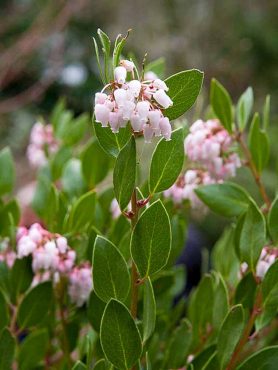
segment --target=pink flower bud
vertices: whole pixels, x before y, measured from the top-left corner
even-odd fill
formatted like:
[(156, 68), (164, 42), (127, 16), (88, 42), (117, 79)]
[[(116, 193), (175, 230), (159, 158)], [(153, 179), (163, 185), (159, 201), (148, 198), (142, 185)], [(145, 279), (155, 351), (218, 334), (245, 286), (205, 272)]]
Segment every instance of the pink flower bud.
[(165, 91), (168, 91), (169, 89), (165, 83), (165, 82), (160, 79), (155, 79), (153, 83), (153, 86), (158, 89), (161, 89)]
[(170, 123), (168, 117), (164, 117), (160, 120), (159, 127), (160, 125), (161, 132), (167, 142), (168, 141), (171, 139), (172, 128)]
[(119, 108), (122, 108), (127, 100), (127, 91), (123, 89), (116, 89), (114, 92), (114, 97), (117, 104)]
[(124, 67), (128, 72), (132, 72), (135, 66), (133, 62), (128, 60), (121, 60), (120, 63), (120, 65)]
[(144, 78), (144, 79), (148, 81), (149, 80), (153, 80), (157, 79), (158, 76), (153, 72), (151, 71), (149, 71), (145, 73)]
[(150, 125), (148, 124), (144, 124), (143, 127), (143, 131), (145, 142), (146, 143), (151, 143), (152, 139), (154, 135), (154, 131)]
[(110, 112), (109, 115), (109, 122), (112, 132), (116, 133), (119, 132), (119, 113), (117, 112)]
[(63, 254), (67, 251), (68, 247), (67, 240), (65, 237), (61, 236), (56, 239), (56, 242), (59, 252)]
[(142, 131), (142, 123), (138, 114), (136, 113), (132, 113), (130, 120), (131, 124), (132, 127), (134, 132), (138, 132)]
[(103, 93), (96, 93), (95, 96), (95, 104), (104, 104), (108, 97), (107, 94)]
[(117, 67), (116, 67), (114, 71), (114, 77), (116, 81), (120, 84), (124, 84), (126, 79), (127, 73), (127, 72), (126, 68), (125, 68), (121, 66)]
[(109, 118), (109, 109), (104, 105), (100, 104), (96, 104), (95, 109), (95, 116), (96, 122), (100, 122), (103, 128), (108, 126)]
[(157, 102), (159, 104), (164, 108), (166, 109), (173, 105), (173, 103), (169, 96), (166, 94), (164, 90), (160, 89), (153, 94), (153, 97)]
[(127, 100), (122, 108), (123, 118), (123, 119), (128, 121), (129, 120), (130, 120), (131, 115), (135, 108), (135, 103), (132, 102)]
[(139, 115), (141, 122), (143, 123), (147, 121), (148, 114), (150, 107), (150, 103), (147, 101), (141, 101), (137, 103), (136, 108), (137, 111)]
[(133, 80), (128, 83), (128, 87), (131, 92), (133, 95), (133, 96), (137, 98), (139, 96), (141, 89), (141, 82), (137, 80)]
[(148, 112), (148, 118), (153, 129), (158, 129), (159, 127), (159, 123), (161, 118), (161, 114), (160, 110), (153, 110)]

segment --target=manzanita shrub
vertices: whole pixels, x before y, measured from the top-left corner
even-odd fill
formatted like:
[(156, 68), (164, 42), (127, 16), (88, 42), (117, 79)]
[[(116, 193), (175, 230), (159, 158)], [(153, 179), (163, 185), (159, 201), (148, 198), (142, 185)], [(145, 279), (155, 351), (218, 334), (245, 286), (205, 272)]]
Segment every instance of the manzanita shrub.
[[(253, 114), (253, 91), (248, 87), (234, 107), (228, 92), (218, 81), (212, 79), (210, 91), (210, 108), (208, 116), (191, 124), (179, 119), (194, 103), (202, 87), (203, 73), (197, 70), (183, 71), (164, 79), (164, 60), (160, 59), (148, 64), (144, 60), (140, 68), (135, 58), (123, 58), (123, 48), (127, 37), (118, 36), (112, 49), (108, 36), (100, 30), (94, 43), (103, 89), (95, 95), (93, 126), (88, 113), (75, 117), (62, 100), (56, 105), (46, 124), (41, 118), (33, 127), (27, 152), (30, 165), (37, 169), (37, 183), (32, 205), (37, 215), (37, 223), (22, 225), (18, 203), (12, 196), (15, 174), (11, 152), (6, 148), (0, 152), (0, 236), (0, 370), (61, 369), (129, 369), (252, 370), (256, 369), (273, 370), (278, 369), (277, 320), (278, 296), (278, 198), (270, 199), (261, 177), (269, 158), (269, 96), (264, 104), (262, 119), (259, 113)], [(227, 219), (227, 227), (212, 251), (212, 267), (205, 271), (199, 284), (188, 296), (176, 301), (184, 287), (185, 271), (174, 264), (185, 245), (187, 225), (191, 215), (201, 218), (211, 210)], [(231, 181), (239, 167), (250, 170), (262, 198), (256, 200), (240, 185)]]

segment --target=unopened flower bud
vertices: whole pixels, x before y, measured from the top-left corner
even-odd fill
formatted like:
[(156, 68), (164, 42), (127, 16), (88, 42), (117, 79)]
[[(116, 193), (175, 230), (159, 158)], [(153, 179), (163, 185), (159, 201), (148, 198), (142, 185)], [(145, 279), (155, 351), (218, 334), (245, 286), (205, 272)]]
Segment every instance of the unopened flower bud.
[(100, 122), (103, 128), (108, 126), (109, 116), (109, 112), (110, 112), (108, 108), (104, 105), (100, 104), (96, 104), (95, 109), (95, 116), (96, 122)]
[(134, 132), (138, 132), (142, 131), (142, 123), (138, 114), (136, 113), (132, 113), (130, 120), (131, 124), (132, 127)]
[(109, 115), (109, 121), (111, 128), (112, 132), (116, 133), (119, 132), (119, 113), (117, 112), (110, 112)]
[(148, 118), (153, 129), (155, 129), (159, 128), (159, 123), (161, 118), (161, 114), (160, 110), (153, 110), (148, 112)]
[(160, 79), (155, 79), (153, 83), (153, 86), (158, 89), (161, 89), (165, 91), (168, 91), (169, 89), (166, 84), (165, 82)]
[(114, 71), (114, 77), (116, 81), (120, 84), (124, 84), (126, 79), (127, 73), (127, 72), (126, 68), (125, 68), (121, 66), (117, 67), (116, 67)]
[(120, 63), (120, 65), (124, 67), (128, 72), (132, 72), (135, 66), (133, 62), (128, 60), (121, 60)]
[(141, 89), (141, 82), (137, 80), (133, 80), (128, 83), (128, 85), (129, 89), (133, 95), (133, 96), (137, 98), (139, 96)]
[(167, 142), (168, 141), (171, 139), (172, 128), (170, 123), (168, 117), (164, 117), (160, 120), (159, 127), (160, 125), (161, 132)]
[(151, 143), (154, 133), (154, 131), (150, 125), (148, 124), (144, 124), (143, 127), (143, 131), (144, 135), (145, 143)]
[(129, 120), (130, 120), (131, 115), (135, 108), (135, 103), (134, 103), (131, 101), (126, 101), (126, 102), (122, 109), (123, 115), (123, 119), (128, 121)]
[(119, 108), (122, 108), (127, 100), (127, 91), (123, 89), (116, 89), (114, 92), (114, 97), (117, 104)]
[(107, 98), (107, 94), (103, 93), (96, 93), (95, 96), (95, 104), (104, 104)]
[(173, 105), (173, 103), (169, 96), (167, 95), (163, 89), (159, 89), (153, 94), (153, 98), (164, 108), (166, 109)]

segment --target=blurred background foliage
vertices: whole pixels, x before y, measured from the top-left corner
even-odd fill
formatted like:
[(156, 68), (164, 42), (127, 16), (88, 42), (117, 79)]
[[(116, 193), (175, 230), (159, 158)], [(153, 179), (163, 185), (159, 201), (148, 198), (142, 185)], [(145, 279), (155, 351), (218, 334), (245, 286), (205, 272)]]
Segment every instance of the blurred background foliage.
[[(39, 114), (47, 118), (60, 96), (65, 96), (68, 106), (76, 115), (86, 111), (91, 112), (94, 92), (100, 87), (93, 46), (92, 37), (100, 26), (113, 40), (119, 32), (125, 34), (128, 29), (133, 28), (125, 50), (132, 50), (140, 62), (147, 52), (147, 62), (162, 56), (166, 58), (166, 76), (183, 69), (198, 68), (205, 72), (204, 88), (196, 106), (188, 117), (190, 122), (204, 111), (206, 106), (210, 80), (214, 75), (227, 87), (235, 102), (248, 86), (253, 86), (255, 95), (255, 107), (262, 107), (266, 93), (271, 94), (271, 132), (272, 150), (269, 168), (264, 175), (269, 191), (273, 192), (277, 185), (273, 176), (277, 173), (278, 141), (277, 111), (278, 85), (278, 31), (277, 24), (278, 4), (277, 0), (247, 0), (243, 1), (227, 0), (155, 0), (151, 1), (111, 0), (0, 0), (1, 13), (0, 27), (0, 147), (11, 145), (15, 157), (18, 170), (18, 188), (27, 183), (33, 176), (25, 158), (25, 153), (30, 129)], [(246, 172), (239, 174), (240, 181), (253, 184), (252, 180)], [(209, 217), (206, 229), (211, 230), (214, 219)]]

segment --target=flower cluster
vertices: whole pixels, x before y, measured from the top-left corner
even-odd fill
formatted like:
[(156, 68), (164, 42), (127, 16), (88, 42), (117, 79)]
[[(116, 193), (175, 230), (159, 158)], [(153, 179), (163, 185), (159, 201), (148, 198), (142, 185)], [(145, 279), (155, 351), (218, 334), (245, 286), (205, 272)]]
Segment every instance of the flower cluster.
[(180, 203), (185, 199), (189, 200), (192, 208), (205, 211), (206, 207), (199, 199), (195, 193), (195, 189), (202, 185), (206, 185), (216, 183), (220, 183), (224, 180), (229, 177), (235, 176), (236, 172), (236, 168), (240, 167), (240, 160), (238, 155), (233, 150), (233, 139), (229, 134), (220, 124), (217, 120), (209, 120), (205, 122), (201, 120), (197, 120), (190, 128), (190, 132), (184, 141), (185, 153), (190, 162), (192, 169), (186, 171), (171, 188), (164, 192), (164, 196), (172, 198), (175, 203)]
[(233, 140), (231, 136), (220, 124), (218, 120), (209, 120), (205, 122), (201, 120), (197, 120), (190, 128), (190, 132), (185, 141), (185, 152), (188, 158), (192, 162), (196, 162), (204, 168), (216, 180), (223, 180), (227, 178), (235, 176), (237, 167), (240, 167), (240, 160), (238, 155), (233, 150)]
[(0, 259), (6, 262), (10, 268), (16, 258), (21, 258), (32, 255), (32, 269), (35, 275), (32, 284), (33, 286), (43, 281), (52, 279), (54, 283), (59, 282), (62, 276), (68, 279), (69, 284), (68, 288), (68, 292), (72, 302), (79, 306), (86, 302), (92, 289), (92, 278), (91, 267), (87, 262), (76, 266), (76, 254), (74, 250), (69, 247), (66, 238), (58, 234), (53, 234), (45, 230), (40, 224), (35, 223), (28, 229), (24, 227), (19, 227), (17, 233), (17, 253), (10, 251), (8, 247), (1, 250)]
[[(102, 92), (96, 92), (94, 113), (96, 122), (101, 123), (102, 127), (106, 127), (110, 126), (112, 132), (117, 133), (121, 127), (125, 127), (129, 121), (133, 130), (138, 133), (142, 131), (146, 142), (151, 142), (153, 136), (164, 136), (165, 140), (170, 140), (172, 129), (168, 118), (163, 116), (163, 110), (172, 106), (173, 102), (167, 94), (168, 88), (164, 81), (157, 78), (153, 80), (140, 81), (134, 78), (134, 66), (133, 62), (126, 60), (122, 60), (119, 66), (114, 69), (114, 81), (104, 87)], [(111, 93), (107, 94), (104, 91), (109, 89)]]
[(203, 209), (204, 205), (201, 201), (197, 196), (194, 190), (201, 185), (206, 185), (211, 184), (215, 182), (211, 177), (209, 173), (201, 170), (196, 169), (192, 169), (185, 172), (185, 174), (180, 176), (176, 183), (171, 187), (164, 192), (164, 196), (168, 197), (173, 199), (174, 203), (180, 203), (184, 200), (189, 200), (192, 208), (195, 209)]
[[(257, 263), (256, 270), (256, 276), (261, 278), (262, 279), (263, 279), (266, 273), (271, 266), (276, 260), (278, 257), (278, 248), (273, 247), (265, 246), (262, 250), (260, 257)], [(241, 263), (240, 270), (242, 276), (248, 269), (248, 264), (244, 262), (242, 265)]]
[(50, 124), (45, 125), (40, 122), (36, 122), (31, 131), (30, 137), (30, 141), (27, 150), (27, 157), (31, 165), (35, 168), (41, 167), (47, 163), (47, 159), (48, 155), (56, 152), (59, 148), (59, 144), (56, 138), (54, 137), (53, 128)]

